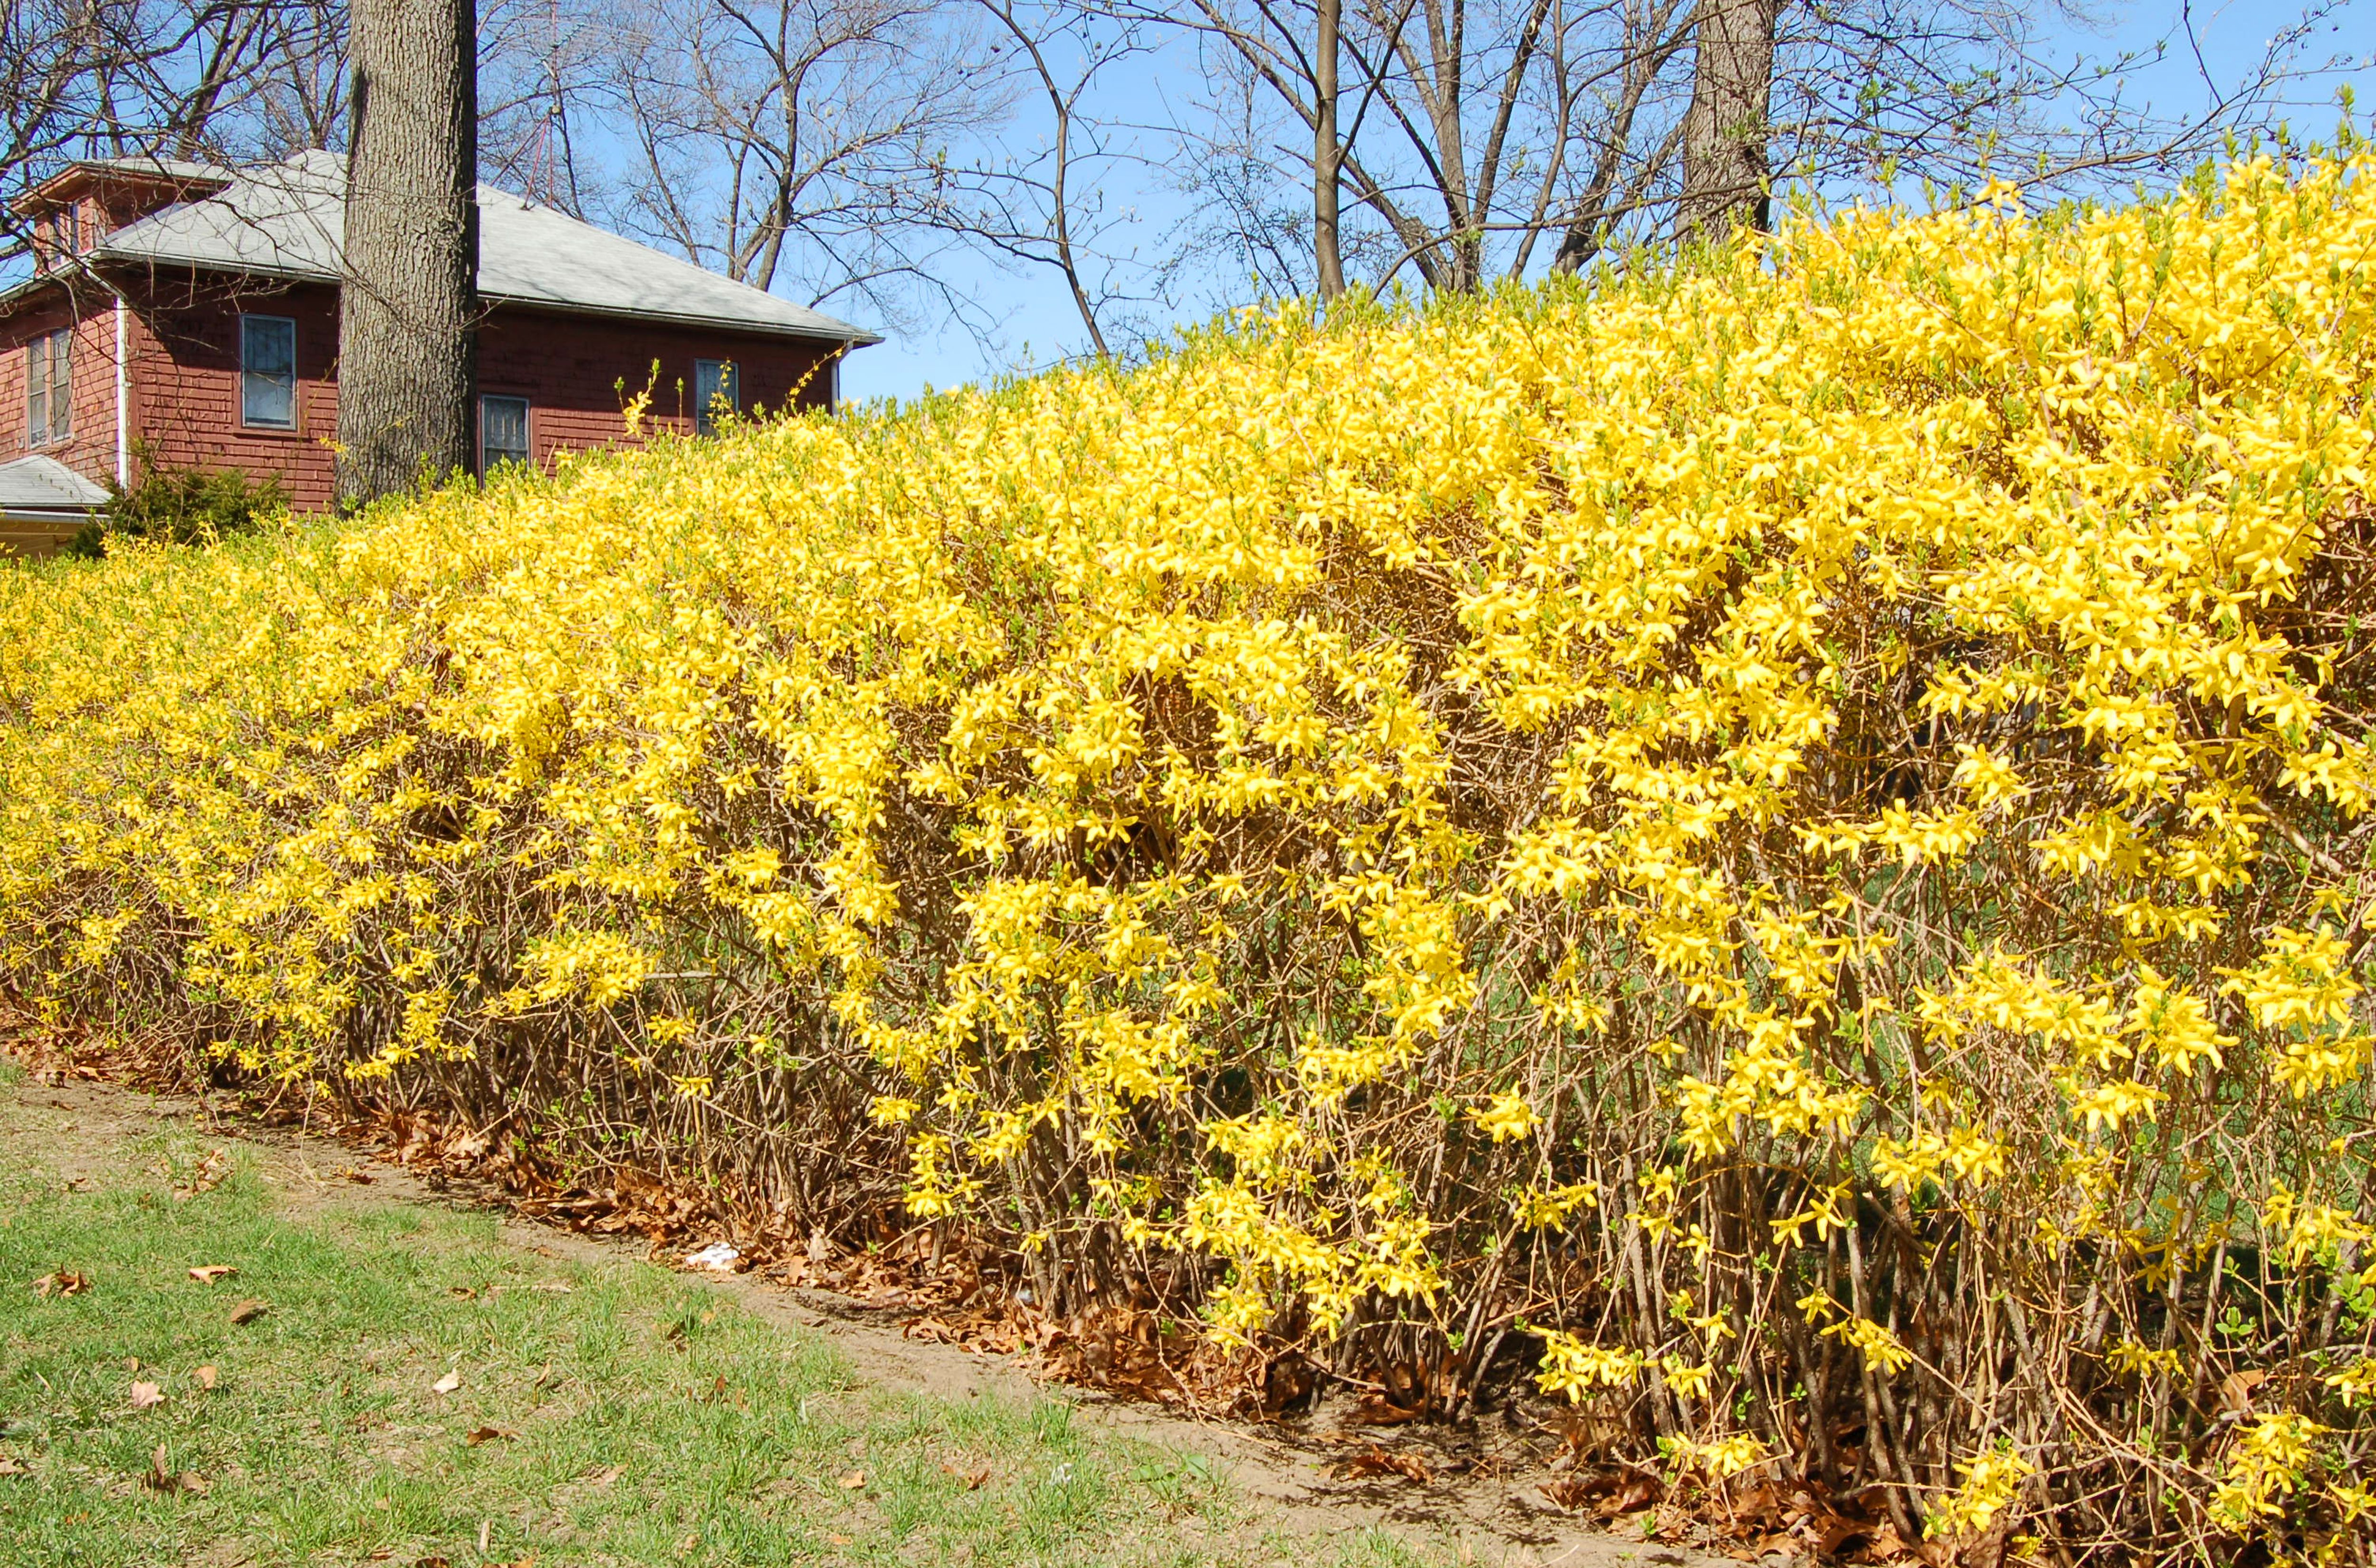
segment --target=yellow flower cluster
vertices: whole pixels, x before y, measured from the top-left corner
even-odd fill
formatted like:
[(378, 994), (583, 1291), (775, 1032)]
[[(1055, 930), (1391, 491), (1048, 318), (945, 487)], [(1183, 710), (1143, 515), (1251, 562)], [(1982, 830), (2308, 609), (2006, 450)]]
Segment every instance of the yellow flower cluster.
[[(2004, 186), (1953, 211), (1853, 210), (1703, 255), (1469, 300), (1249, 310), (1151, 358), (835, 419), (794, 419), (436, 493), (265, 540), (0, 575), (0, 971), (38, 998), (172, 1018), (246, 1070), (444, 1106), (578, 1161), (696, 1170), (825, 1223), (892, 1194), (910, 1216), (1004, 1240), (1057, 1307), (1156, 1290), (1236, 1343), (1498, 1345), (1526, 1313), (1548, 1393), (1607, 1395), (1720, 1477), (1835, 1424), (1792, 1401), (1851, 1400), (1877, 1475), (1954, 1496), (1940, 1518), (1980, 1529), (2021, 1496), (2082, 1512), (2196, 1482), (2156, 1458), (2205, 1414), (2184, 1393), (2365, 1335), (2348, 1272), (2370, 1240), (2369, 806), (2376, 798), (2369, 633), (2376, 615), (2376, 157), (2247, 160), (2134, 207), (2028, 214)], [(2298, 1501), (2281, 1479), (2353, 1418), (2336, 1399), (2326, 1424), (2253, 1427), (2223, 1495), (2239, 1529)], [(2061, 1451), (2054, 1493), (1991, 1443)]]

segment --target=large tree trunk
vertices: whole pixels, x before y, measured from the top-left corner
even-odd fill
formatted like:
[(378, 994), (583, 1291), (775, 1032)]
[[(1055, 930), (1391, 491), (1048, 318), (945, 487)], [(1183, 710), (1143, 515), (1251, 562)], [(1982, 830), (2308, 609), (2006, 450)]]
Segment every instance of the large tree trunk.
[(354, 106), (345, 214), (345, 268), (340, 301), (338, 490), (341, 504), (355, 505), (408, 487), (425, 472), (436, 477), (474, 468), (474, 328), (479, 238), (476, 202), (475, 0), (352, 0), (350, 45)]
[(1740, 225), (1762, 229), (1768, 226), (1771, 201), (1766, 191), (1768, 124), (1779, 0), (1703, 0), (1696, 26), (1693, 92), (1684, 119), (1682, 190), (1675, 217), (1678, 239), (1721, 240)]
[(1319, 298), (1325, 302), (1344, 292), (1340, 230), (1341, 151), (1338, 136), (1338, 63), (1341, 26), (1341, 0), (1318, 0), (1314, 76), (1315, 136), (1314, 183), (1314, 247)]

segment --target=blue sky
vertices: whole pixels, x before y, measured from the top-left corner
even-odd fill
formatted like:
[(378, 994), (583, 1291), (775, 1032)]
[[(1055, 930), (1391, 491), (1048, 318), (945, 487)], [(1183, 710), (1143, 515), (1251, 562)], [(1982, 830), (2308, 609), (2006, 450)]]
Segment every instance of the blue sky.
[[(2196, 113), (2212, 101), (2208, 80), (2228, 86), (2263, 56), (2275, 30), (2300, 18), (2291, 0), (2187, 5), (2136, 1), (2088, 6), (2092, 20), (2075, 21), (2059, 12), (2042, 26), (2047, 46), (2055, 56), (2084, 54), (2100, 59), (2132, 52), (2145, 55), (2128, 74), (2132, 101), (2165, 113)], [(1059, 279), (1051, 269), (1011, 275), (968, 259), (972, 291), (998, 328), (988, 345), (960, 327), (901, 334), (855, 355), (844, 370), (845, 397), (913, 397), (929, 386), (948, 387), (1026, 365), (1046, 363), (1077, 349), (1081, 327)], [(2304, 43), (2303, 58), (2322, 61), (2337, 54), (2358, 57), (2358, 69), (2323, 73), (2294, 85), (2292, 129), (2305, 139), (2326, 137), (2335, 125), (2336, 89), (2347, 81), (2356, 89), (2362, 125), (2376, 108), (2376, 75), (2366, 64), (2376, 42), (2376, 6), (2345, 0)], [(1143, 170), (1129, 190), (1108, 190), (1109, 198), (1135, 208), (1142, 244), (1164, 244), (1181, 202), (1159, 171)], [(1237, 294), (1224, 279), (1207, 278), (1179, 317), (1203, 318), (1214, 301)], [(1190, 83), (1166, 80), (1158, 68), (1129, 90), (1158, 93)]]

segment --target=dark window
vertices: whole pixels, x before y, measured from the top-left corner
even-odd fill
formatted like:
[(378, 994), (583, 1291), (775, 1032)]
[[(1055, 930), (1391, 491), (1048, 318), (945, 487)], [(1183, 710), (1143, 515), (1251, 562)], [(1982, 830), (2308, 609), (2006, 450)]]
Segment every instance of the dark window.
[(255, 315), (241, 315), (242, 422), (246, 425), (280, 429), (295, 428), (294, 321), (290, 318)]
[(31, 339), (27, 348), (28, 444), (37, 445), (63, 441), (71, 434), (71, 328), (64, 328)]
[(481, 398), (481, 449), (482, 471), (504, 462), (526, 465), (530, 461), (529, 422), (529, 400), (523, 397), (486, 396)]
[(739, 395), (735, 363), (730, 361), (696, 360), (695, 380), (695, 416), (696, 431), (705, 434), (712, 433), (719, 414), (730, 414), (739, 411)]

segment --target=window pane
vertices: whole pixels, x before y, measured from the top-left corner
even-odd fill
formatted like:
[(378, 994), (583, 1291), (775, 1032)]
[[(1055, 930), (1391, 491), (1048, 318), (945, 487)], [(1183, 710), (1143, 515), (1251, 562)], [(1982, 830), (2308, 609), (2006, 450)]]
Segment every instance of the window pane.
[(481, 398), (481, 443), (482, 465), (490, 468), (499, 462), (507, 461), (526, 464), (529, 457), (529, 400), (524, 398), (492, 396)]
[(48, 440), (48, 408), (47, 386), (49, 356), (47, 338), (36, 338), (27, 346), (28, 409), (28, 440), (30, 445), (43, 444)]
[(294, 322), (286, 318), (242, 316), (243, 421), (247, 424), (284, 428), (294, 428)]
[(71, 329), (64, 329), (51, 336), (52, 353), (49, 378), (49, 438), (53, 441), (64, 439), (71, 434)]
[(695, 382), (696, 429), (706, 434), (714, 428), (716, 417), (720, 409), (731, 411), (740, 410), (734, 363), (727, 361), (696, 360)]

